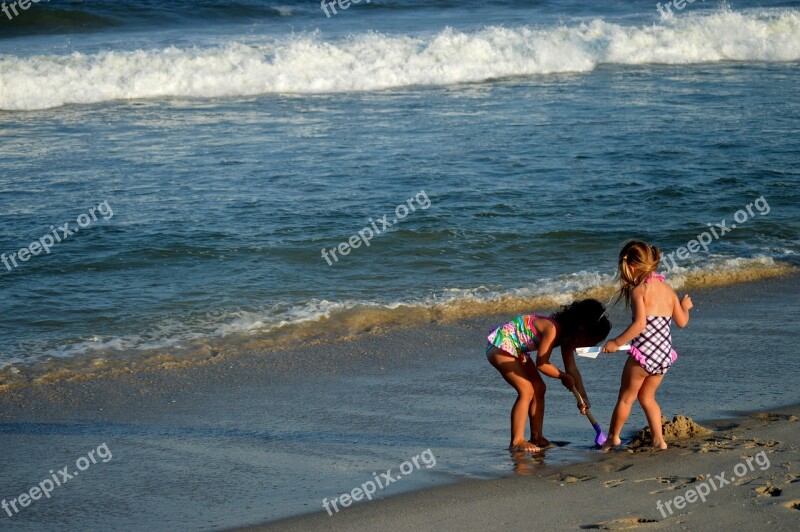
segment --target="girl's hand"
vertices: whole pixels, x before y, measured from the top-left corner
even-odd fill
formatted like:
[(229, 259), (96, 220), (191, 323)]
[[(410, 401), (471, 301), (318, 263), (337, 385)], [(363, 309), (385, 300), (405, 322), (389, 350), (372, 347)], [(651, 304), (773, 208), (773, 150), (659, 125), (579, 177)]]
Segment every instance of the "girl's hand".
[(577, 406), (579, 410), (582, 415), (586, 415), (586, 413), (591, 406), (590, 402), (589, 401), (585, 401), (582, 403), (578, 403)]
[(561, 382), (569, 391), (573, 390), (575, 386), (575, 382), (573, 377), (567, 373), (563, 373), (559, 378)]
[(619, 346), (619, 345), (616, 341), (612, 340), (609, 340), (605, 345), (602, 350), (603, 353), (614, 353), (618, 350)]
[(688, 294), (686, 294), (681, 301), (681, 307), (686, 311), (688, 311), (693, 308), (693, 304), (691, 298)]

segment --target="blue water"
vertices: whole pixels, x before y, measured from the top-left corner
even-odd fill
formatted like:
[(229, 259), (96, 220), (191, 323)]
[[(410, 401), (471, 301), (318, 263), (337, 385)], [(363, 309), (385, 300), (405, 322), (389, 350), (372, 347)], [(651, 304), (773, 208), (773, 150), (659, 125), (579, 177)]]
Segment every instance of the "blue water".
[[(508, 295), (566, 297), (574, 291), (612, 282), (615, 254), (624, 241), (638, 236), (673, 251), (712, 225), (763, 197), (744, 223), (680, 265), (689, 269), (743, 269), (798, 262), (798, 201), (800, 10), (791, 2), (737, 2), (735, 6), (692, 5), (664, 20), (649, 2), (371, 2), (327, 18), (315, 2), (101, 2), (37, 4), (2, 26), (0, 45), (0, 250), (7, 257), (94, 209), (105, 214), (45, 252), (0, 268), (0, 359), (7, 377), (50, 360), (48, 371), (78, 360), (130, 360), (182, 349), (189, 354), (211, 344), (233, 347), (242, 336), (269, 340), (277, 328), (362, 311), (390, 309), (404, 303), (428, 308), (447, 301), (470, 305)], [(416, 209), (370, 242), (328, 264), (321, 251), (335, 248), (384, 215), (396, 220), (396, 207), (413, 200)]]

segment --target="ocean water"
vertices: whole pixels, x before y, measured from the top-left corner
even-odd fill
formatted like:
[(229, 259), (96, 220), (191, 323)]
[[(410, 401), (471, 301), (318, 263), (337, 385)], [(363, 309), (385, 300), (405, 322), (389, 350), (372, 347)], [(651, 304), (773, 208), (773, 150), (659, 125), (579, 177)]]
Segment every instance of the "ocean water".
[(580, 291), (611, 285), (619, 245), (638, 237), (673, 251), (724, 219), (729, 230), (674, 266), (675, 281), (688, 272), (737, 276), (798, 264), (798, 202), (800, 11), (795, 2), (702, 3), (662, 18), (652, 2), (379, 2), (356, 4), (328, 18), (316, 2), (178, 2), (56, 2), (35, 5), (0, 24), (0, 248), (0, 364), (5, 385), (65, 371), (94, 371), (167, 358), (202, 359), (213, 353), (235, 354), (243, 342), (269, 347), (403, 323), (416, 314), (474, 315), (507, 300), (563, 303)]

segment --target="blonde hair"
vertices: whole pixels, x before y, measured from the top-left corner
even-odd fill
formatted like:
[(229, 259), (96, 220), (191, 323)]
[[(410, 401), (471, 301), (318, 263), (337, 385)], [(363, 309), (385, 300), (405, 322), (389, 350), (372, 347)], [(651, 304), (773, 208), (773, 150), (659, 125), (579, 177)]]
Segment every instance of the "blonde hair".
[(624, 297), (627, 307), (630, 306), (632, 290), (646, 280), (648, 276), (655, 272), (660, 261), (661, 253), (658, 247), (649, 245), (641, 241), (631, 241), (624, 245), (619, 254), (618, 263), (618, 274), (621, 285), (617, 302)]

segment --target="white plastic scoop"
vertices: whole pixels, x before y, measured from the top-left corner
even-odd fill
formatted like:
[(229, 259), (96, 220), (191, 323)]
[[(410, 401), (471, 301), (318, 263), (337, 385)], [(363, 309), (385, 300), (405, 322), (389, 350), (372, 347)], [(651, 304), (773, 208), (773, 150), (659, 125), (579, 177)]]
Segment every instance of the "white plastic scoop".
[[(602, 347), (598, 346), (590, 347), (576, 348), (576, 353), (578, 356), (595, 359), (601, 352)], [(628, 344), (625, 344), (618, 347), (618, 351), (628, 351), (632, 345)]]

